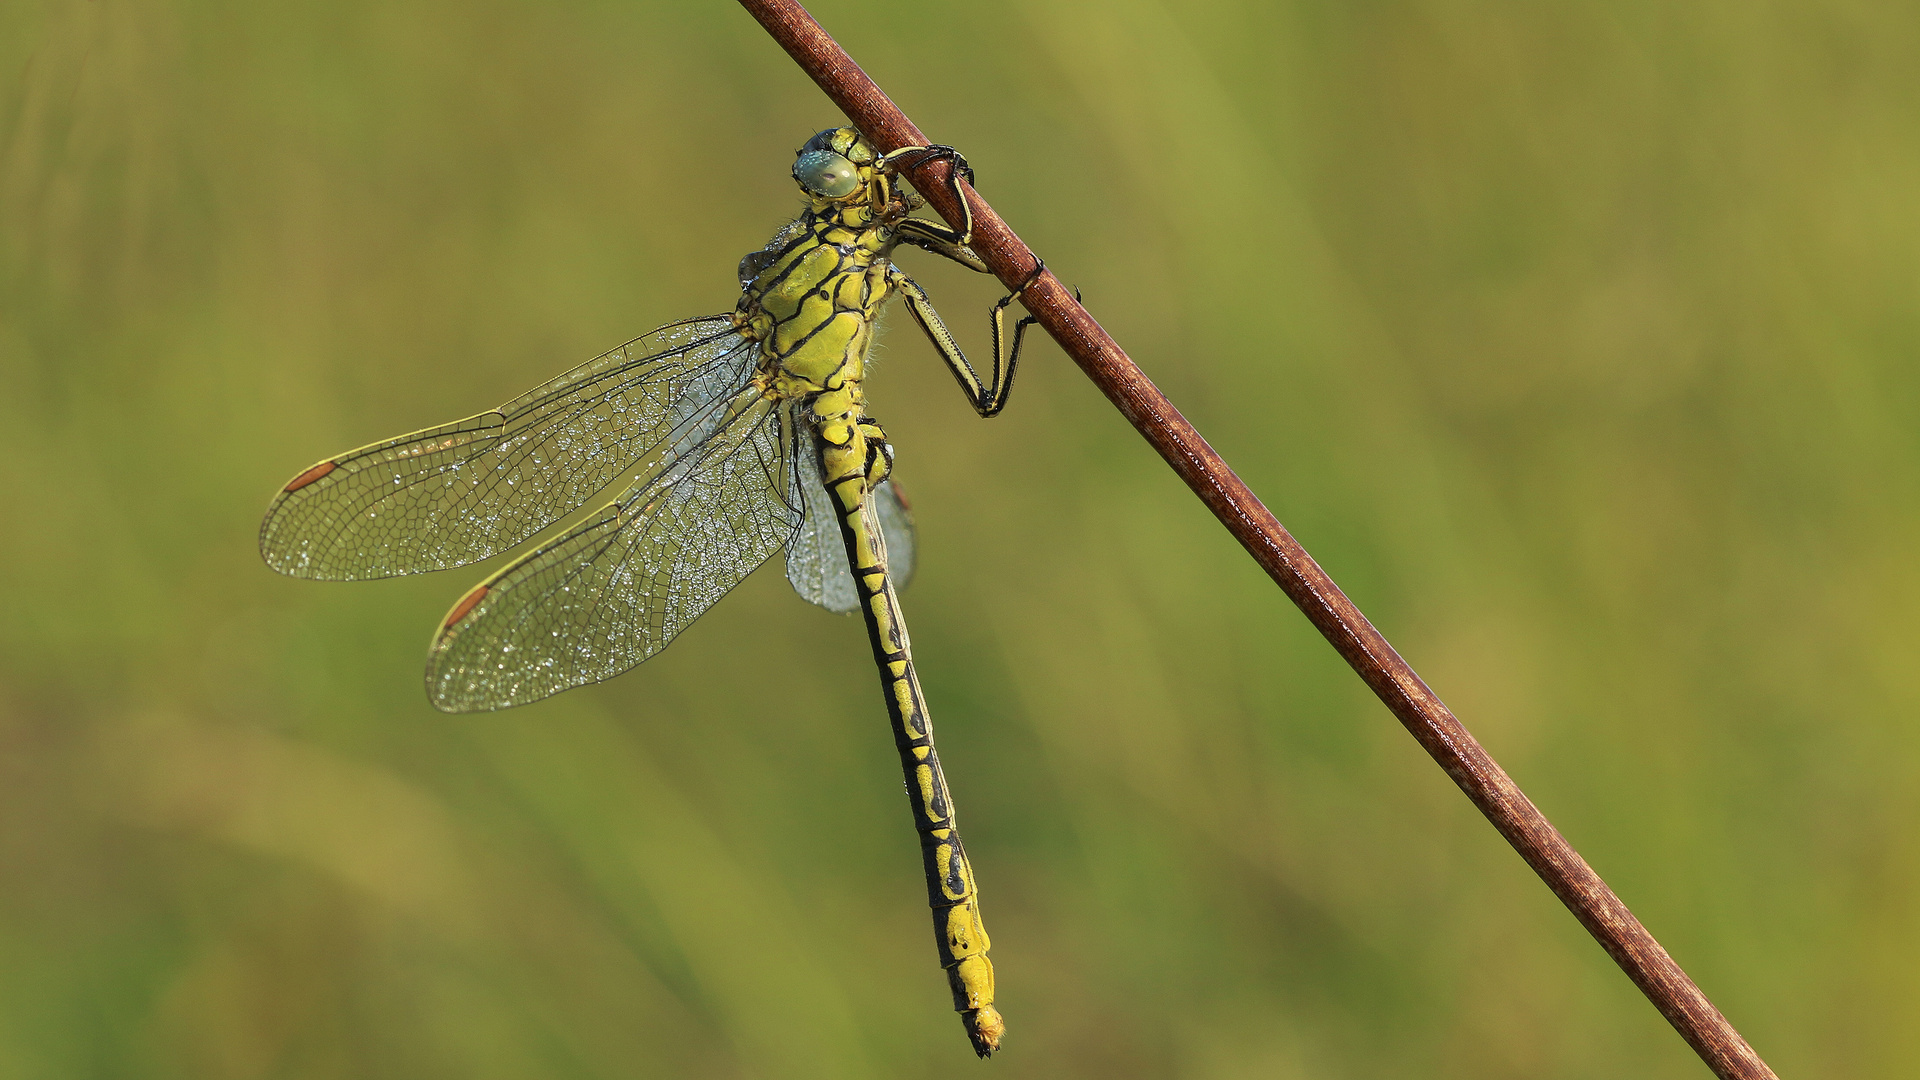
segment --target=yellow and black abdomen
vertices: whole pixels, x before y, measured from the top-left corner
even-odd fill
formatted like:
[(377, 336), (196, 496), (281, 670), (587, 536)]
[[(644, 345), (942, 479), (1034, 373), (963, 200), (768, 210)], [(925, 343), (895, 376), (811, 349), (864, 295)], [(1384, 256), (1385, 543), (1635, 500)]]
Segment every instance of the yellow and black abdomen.
[(745, 286), (738, 313), (743, 330), (761, 342), (761, 370), (774, 397), (807, 402), (807, 418), (816, 431), (821, 476), (836, 512), (878, 670), (920, 842), (938, 948), (955, 1004), (977, 1053), (986, 1056), (998, 1048), (1005, 1025), (994, 1005), (994, 976), (974, 878), (962, 844), (886, 559), (884, 540), (871, 503), (872, 492), (891, 472), (891, 452), (880, 426), (867, 415), (861, 385), (877, 312), (892, 290), (888, 280), (891, 234), (883, 225), (857, 229), (842, 223), (808, 219), (806, 231), (776, 254), (755, 257), (767, 263)]

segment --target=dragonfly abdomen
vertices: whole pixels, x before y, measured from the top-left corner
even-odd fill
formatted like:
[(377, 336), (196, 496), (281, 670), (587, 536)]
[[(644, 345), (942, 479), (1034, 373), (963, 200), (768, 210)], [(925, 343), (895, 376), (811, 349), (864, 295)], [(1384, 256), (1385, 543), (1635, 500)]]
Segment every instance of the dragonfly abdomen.
[(930, 717), (913, 665), (908, 634), (888, 571), (884, 539), (868, 495), (889, 469), (878, 428), (870, 422), (851, 426), (843, 443), (830, 425), (822, 428), (818, 445), (825, 486), (834, 504), (874, 656), (920, 842), (939, 955), (958, 1011), (976, 1052), (984, 1058), (998, 1048), (1005, 1024), (994, 1006), (994, 973), (987, 953), (991, 945), (980, 916), (977, 887), (957, 826), (951, 799), (933, 742)]

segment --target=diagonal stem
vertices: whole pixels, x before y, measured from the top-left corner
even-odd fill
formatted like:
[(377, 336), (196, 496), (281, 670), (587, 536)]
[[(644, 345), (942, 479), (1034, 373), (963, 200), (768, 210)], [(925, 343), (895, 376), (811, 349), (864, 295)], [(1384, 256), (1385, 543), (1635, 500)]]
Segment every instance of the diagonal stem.
[[(1303, 548), (1050, 272), (1042, 272), (1021, 295), (1024, 305), (1130, 422), (1201, 498), (1717, 1075), (1725, 1080), (1777, 1080), (1776, 1076), (1642, 925)], [(881, 152), (930, 142), (799, 4), (790, 0), (740, 1)], [(1009, 290), (1021, 285), (1040, 264), (1032, 252), (969, 185), (959, 185), (973, 220), (972, 246)], [(935, 209), (957, 229), (963, 218), (946, 158), (930, 155), (905, 170)]]

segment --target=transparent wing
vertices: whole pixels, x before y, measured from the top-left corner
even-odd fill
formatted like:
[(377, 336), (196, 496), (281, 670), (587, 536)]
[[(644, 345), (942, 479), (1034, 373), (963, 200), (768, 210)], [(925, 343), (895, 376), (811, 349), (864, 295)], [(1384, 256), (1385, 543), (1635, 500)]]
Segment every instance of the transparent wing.
[(916, 543), (915, 528), (908, 504), (898, 485), (890, 480), (881, 484), (872, 494), (872, 507), (880, 522), (890, 576), (896, 589), (904, 589), (911, 583), (916, 566)]
[(749, 253), (743, 257), (738, 266), (738, 275), (743, 291), (751, 286), (765, 269), (775, 263), (788, 248), (809, 234), (807, 219), (804, 215), (788, 222), (778, 230), (763, 249)]
[[(787, 577), (800, 597), (836, 612), (853, 613), (860, 606), (839, 527), (836, 507), (825, 489), (811, 427), (797, 417), (796, 410), (789, 410), (785, 421), (788, 428), (790, 474), (794, 488), (789, 500), (803, 507), (805, 519), (787, 548)], [(870, 507), (880, 520), (890, 575), (898, 588), (904, 588), (913, 575), (915, 538), (911, 515), (892, 481), (882, 483), (870, 496)]]
[(594, 517), (500, 571), (462, 599), (449, 615), (430, 651), (426, 685), (434, 706), (448, 712), (486, 711), (522, 704), (620, 674), (655, 654), (734, 586), (786, 544), (800, 523), (802, 510), (786, 501), (791, 482), (783, 471), (783, 445), (774, 405), (750, 389), (713, 404), (678, 427), (672, 438), (683, 450), (662, 468), (629, 488)]
[(726, 315), (669, 324), (561, 375), (490, 412), (370, 445), (319, 463), (290, 482), (270, 507), (262, 526), (259, 545), (269, 567), (300, 578), (360, 580), (449, 568), (486, 558), (516, 545), (587, 503), (594, 494), (631, 471), (679, 421), (738, 390), (751, 376), (756, 356), (751, 342), (735, 333)]
[(788, 409), (787, 416), (790, 468), (794, 490), (789, 499), (804, 508), (804, 520), (789, 543), (786, 555), (786, 571), (789, 582), (802, 598), (836, 612), (849, 613), (858, 609), (859, 604), (840, 533), (836, 508), (824, 487), (812, 427), (795, 415), (798, 410)]

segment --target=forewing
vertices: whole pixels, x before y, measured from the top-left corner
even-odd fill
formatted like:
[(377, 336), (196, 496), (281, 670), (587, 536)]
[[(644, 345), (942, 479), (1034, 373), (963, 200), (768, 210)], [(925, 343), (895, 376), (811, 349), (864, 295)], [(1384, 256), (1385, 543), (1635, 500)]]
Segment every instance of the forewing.
[(587, 503), (595, 493), (633, 470), (678, 422), (745, 385), (755, 365), (753, 344), (735, 332), (727, 315), (670, 324), (563, 374), (490, 412), (370, 445), (319, 463), (290, 482), (269, 508), (260, 533), (261, 552), (272, 569), (305, 579), (360, 580), (449, 568), (484, 559), (518, 544)]
[[(804, 507), (805, 519), (789, 545), (786, 560), (787, 577), (797, 593), (806, 600), (841, 614), (859, 610), (859, 600), (838, 522), (838, 508), (824, 487), (812, 428), (788, 414), (790, 470), (795, 490), (789, 500)], [(889, 572), (897, 587), (903, 588), (911, 577), (914, 564), (914, 534), (912, 520), (893, 483), (884, 481), (870, 496), (869, 508), (880, 520)]]
[(510, 565), (472, 591), (451, 611), (430, 652), (426, 682), (433, 705), (448, 712), (486, 711), (522, 704), (622, 673), (653, 655), (788, 541), (800, 523), (801, 511), (787, 501), (790, 481), (783, 473), (780, 431), (773, 405), (750, 390), (715, 405), (709, 418), (683, 425), (675, 437), (688, 448), (670, 467), (633, 486), (594, 517)]

